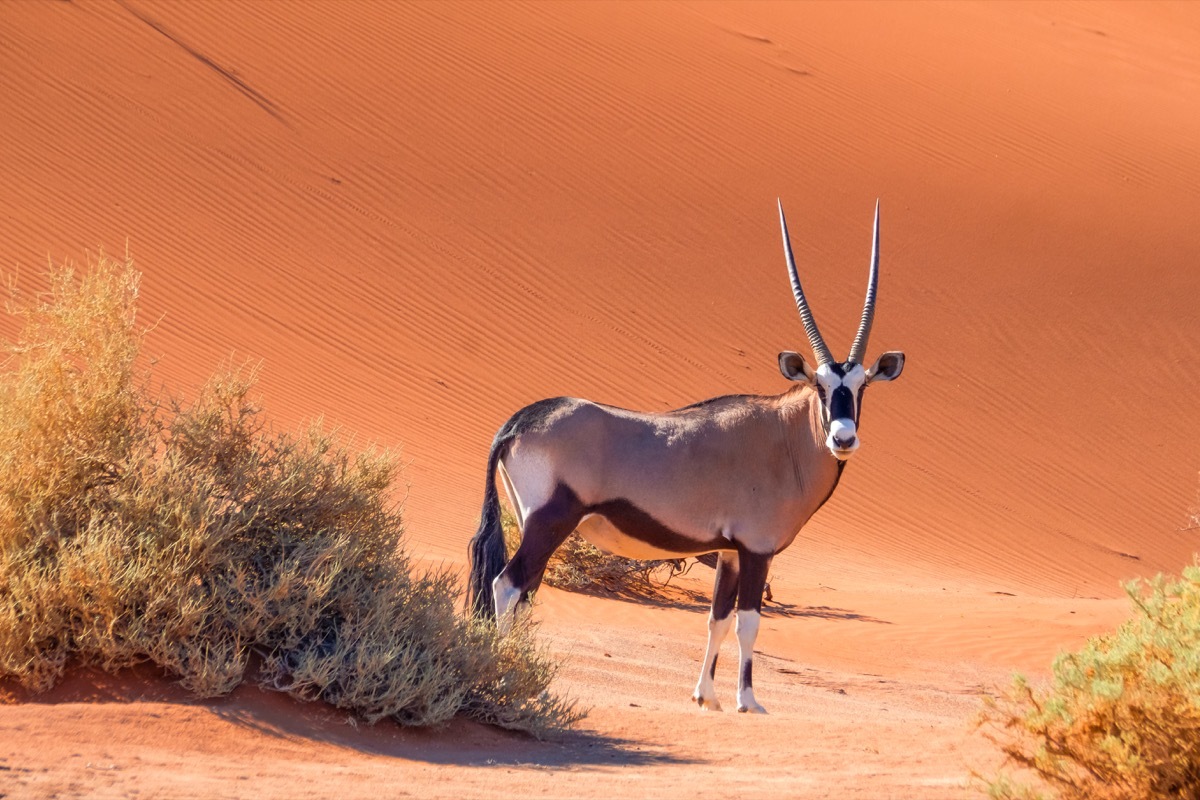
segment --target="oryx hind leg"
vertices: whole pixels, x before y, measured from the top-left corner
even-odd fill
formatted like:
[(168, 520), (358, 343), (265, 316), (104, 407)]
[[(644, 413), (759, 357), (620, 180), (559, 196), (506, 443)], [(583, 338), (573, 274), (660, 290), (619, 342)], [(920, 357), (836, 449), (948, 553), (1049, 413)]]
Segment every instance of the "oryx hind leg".
[(738, 592), (739, 576), (738, 554), (734, 552), (722, 552), (718, 558), (710, 615), (708, 621), (708, 640), (699, 678), (693, 698), (702, 709), (717, 711), (722, 710), (715, 693), (714, 681), (716, 664), (720, 647), (733, 621), (733, 611)]
[(736, 631), (739, 647), (740, 666), (738, 678), (738, 712), (766, 713), (764, 708), (755, 700), (752, 683), (753, 648), (759, 628), (764, 587), (772, 556), (753, 553), (743, 549), (739, 553), (739, 576), (737, 594), (737, 620)]
[(515, 554), (493, 583), (498, 625), (504, 633), (511, 627), (513, 617), (518, 606), (528, 604), (528, 595), (539, 587), (549, 558), (575, 528), (583, 515), (583, 505), (569, 487), (560, 484), (544, 504), (530, 511), (524, 522), (521, 542)]

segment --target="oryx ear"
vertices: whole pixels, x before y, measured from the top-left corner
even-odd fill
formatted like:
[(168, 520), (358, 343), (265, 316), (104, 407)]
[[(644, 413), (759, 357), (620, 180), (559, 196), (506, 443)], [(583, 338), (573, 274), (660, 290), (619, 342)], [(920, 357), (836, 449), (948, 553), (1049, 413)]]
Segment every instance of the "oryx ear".
[(781, 373), (788, 380), (813, 384), (815, 380), (815, 373), (800, 354), (790, 351), (780, 352), (778, 359)]
[(890, 351), (882, 354), (871, 367), (867, 370), (866, 377), (868, 383), (875, 381), (891, 381), (899, 377), (905, 364), (905, 354), (900, 351)]

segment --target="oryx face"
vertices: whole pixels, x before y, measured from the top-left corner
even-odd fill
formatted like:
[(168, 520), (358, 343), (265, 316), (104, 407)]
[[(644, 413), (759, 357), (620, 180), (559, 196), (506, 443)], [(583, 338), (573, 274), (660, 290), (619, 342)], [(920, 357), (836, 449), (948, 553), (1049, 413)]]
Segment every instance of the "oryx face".
[(826, 434), (825, 445), (836, 458), (845, 461), (860, 447), (859, 428), (862, 403), (866, 387), (875, 381), (889, 381), (899, 376), (904, 364), (904, 353), (897, 351), (886, 352), (868, 369), (855, 362), (828, 362), (813, 370), (800, 354), (788, 351), (779, 355), (781, 373), (790, 380), (807, 383), (815, 389), (820, 401), (822, 420)]
[(868, 288), (860, 325), (847, 360), (840, 362), (835, 359), (821, 336), (804, 295), (796, 269), (781, 203), (779, 207), (784, 246), (795, 300), (817, 361), (815, 370), (798, 354), (790, 351), (779, 354), (780, 370), (787, 379), (809, 383), (820, 397), (822, 420), (826, 434), (825, 445), (835, 457), (844, 462), (858, 449), (861, 406), (865, 388), (875, 380), (890, 381), (899, 376), (904, 366), (904, 353), (897, 351), (884, 352), (868, 369), (863, 367), (863, 358), (874, 315), (878, 277), (879, 235), (879, 206), (877, 202), (875, 215), (871, 264)]
[(816, 370), (815, 386), (820, 398), (826, 431), (826, 447), (840, 460), (846, 460), (859, 446), (857, 429), (862, 397), (866, 384), (865, 368), (858, 364), (848, 362), (841, 364), (834, 363), (823, 365)]

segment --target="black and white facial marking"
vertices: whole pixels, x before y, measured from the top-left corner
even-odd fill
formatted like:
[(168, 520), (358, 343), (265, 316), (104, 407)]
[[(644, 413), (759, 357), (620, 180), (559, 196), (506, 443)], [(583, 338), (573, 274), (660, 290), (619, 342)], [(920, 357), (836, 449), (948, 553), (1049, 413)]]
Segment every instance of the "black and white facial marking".
[(867, 383), (866, 370), (859, 364), (846, 362), (841, 364), (827, 363), (817, 368), (813, 382), (821, 401), (827, 435), (826, 446), (835, 457), (843, 461), (849, 458), (859, 447), (858, 430), (858, 418), (863, 391)]
[(903, 369), (904, 353), (896, 351), (884, 353), (869, 369), (855, 362), (826, 362), (813, 370), (799, 354), (792, 352), (780, 353), (779, 361), (782, 374), (790, 380), (808, 383), (817, 391), (821, 403), (822, 419), (827, 436), (825, 443), (830, 452), (841, 461), (847, 460), (859, 447), (858, 425), (862, 399), (866, 386), (876, 380), (889, 381), (897, 378)]

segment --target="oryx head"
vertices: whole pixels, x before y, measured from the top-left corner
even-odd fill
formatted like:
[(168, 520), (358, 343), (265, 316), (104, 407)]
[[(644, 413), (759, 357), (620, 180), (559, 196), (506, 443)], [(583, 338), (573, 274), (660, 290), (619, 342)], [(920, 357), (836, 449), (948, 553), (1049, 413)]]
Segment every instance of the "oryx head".
[(860, 324), (847, 360), (840, 362), (836, 360), (820, 334), (803, 292), (795, 264), (781, 202), (779, 208), (784, 248), (793, 291), (798, 309), (817, 362), (816, 369), (812, 368), (800, 354), (791, 351), (779, 353), (780, 370), (787, 379), (812, 385), (819, 395), (826, 434), (826, 446), (835, 457), (844, 462), (859, 447), (858, 426), (864, 389), (873, 381), (892, 381), (900, 375), (904, 365), (904, 353), (899, 351), (884, 352), (870, 367), (864, 367), (864, 358), (875, 309), (878, 274), (879, 240), (879, 205), (877, 200), (875, 212), (872, 253), (868, 287)]

